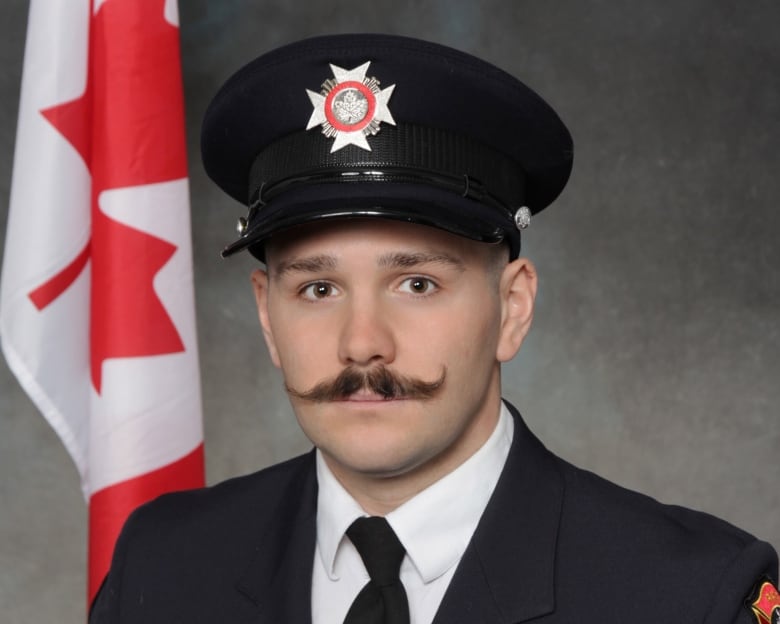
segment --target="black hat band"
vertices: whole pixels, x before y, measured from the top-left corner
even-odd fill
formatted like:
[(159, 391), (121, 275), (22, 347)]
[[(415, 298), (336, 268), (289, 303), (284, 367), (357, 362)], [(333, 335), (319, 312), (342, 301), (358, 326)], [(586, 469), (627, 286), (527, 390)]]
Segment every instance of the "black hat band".
[(381, 132), (370, 138), (371, 152), (350, 144), (331, 154), (332, 141), (321, 134), (304, 131), (291, 134), (275, 142), (259, 153), (251, 167), (249, 181), (250, 222), (261, 207), (290, 188), (308, 184), (365, 182), (393, 182), (418, 183), (443, 189), (499, 209), (505, 217), (510, 217), (518, 207), (524, 204), (524, 174), (518, 164), (504, 154), (468, 137), (441, 129), (407, 124), (383, 126)]

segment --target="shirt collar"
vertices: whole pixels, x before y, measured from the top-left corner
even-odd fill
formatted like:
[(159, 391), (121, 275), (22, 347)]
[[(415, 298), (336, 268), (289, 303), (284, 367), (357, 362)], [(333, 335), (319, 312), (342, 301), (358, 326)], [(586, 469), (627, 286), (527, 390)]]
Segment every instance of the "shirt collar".
[(347, 529), (356, 519), (366, 515), (365, 511), (344, 488), (336, 478), (328, 467), (322, 456), (318, 448), (316, 454), (316, 465), (318, 484), (317, 517), (317, 543), (324, 567), (330, 580), (338, 580), (335, 569), (338, 550)]
[[(502, 402), (497, 426), (483, 446), (462, 464), (454, 470), (387, 515), (387, 519), (407, 551), (407, 555), (425, 583), (439, 577), (458, 562), (473, 534), (498, 480), (509, 452), (514, 430), (513, 419)], [(335, 581), (336, 558), (346, 531), (353, 521), (367, 514), (338, 481), (328, 467), (318, 450), (316, 454), (316, 465), (319, 488), (317, 510), (317, 541), (323, 564), (329, 577)]]

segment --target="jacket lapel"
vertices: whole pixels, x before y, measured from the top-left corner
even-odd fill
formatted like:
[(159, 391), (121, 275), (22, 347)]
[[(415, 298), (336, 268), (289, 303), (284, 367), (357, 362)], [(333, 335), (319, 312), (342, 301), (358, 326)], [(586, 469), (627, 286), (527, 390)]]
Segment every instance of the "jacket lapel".
[(317, 485), (313, 451), (291, 480), (283, 504), (276, 512), (263, 537), (254, 548), (254, 556), (236, 585), (237, 590), (257, 606), (259, 613), (258, 622), (278, 623), (283, 622), (311, 624), (311, 583), (316, 535), (316, 513)]
[(434, 624), (509, 624), (521, 622), (552, 612), (555, 606), (554, 581), (556, 545), (564, 491), (564, 482), (554, 458), (528, 429), (515, 409), (509, 405), (515, 424), (514, 439), (502, 474), (474, 535), (464, 554), (437, 613)]

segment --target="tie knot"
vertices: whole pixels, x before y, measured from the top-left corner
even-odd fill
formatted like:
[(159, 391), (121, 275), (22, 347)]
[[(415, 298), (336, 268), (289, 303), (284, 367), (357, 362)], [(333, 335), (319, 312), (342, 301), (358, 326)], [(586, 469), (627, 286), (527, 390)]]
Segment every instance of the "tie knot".
[(347, 535), (354, 545), (361, 557), (372, 581), (380, 587), (390, 585), (399, 581), (400, 567), (405, 553), (405, 549), (389, 524), (384, 517), (372, 516), (357, 519), (346, 531)]

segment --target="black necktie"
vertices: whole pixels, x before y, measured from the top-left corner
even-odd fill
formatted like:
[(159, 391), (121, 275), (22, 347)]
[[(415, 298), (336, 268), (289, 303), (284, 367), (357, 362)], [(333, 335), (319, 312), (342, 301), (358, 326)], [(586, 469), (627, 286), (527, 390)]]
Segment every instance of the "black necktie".
[(370, 576), (370, 580), (359, 593), (352, 604), (343, 624), (409, 624), (409, 609), (406, 593), (399, 577), (400, 567), (405, 553), (405, 549), (384, 517), (365, 517), (357, 520), (350, 526), (346, 533), (358, 551)]

